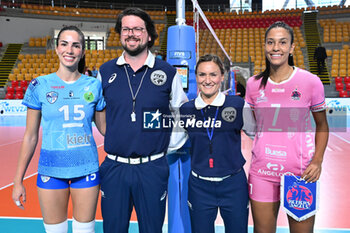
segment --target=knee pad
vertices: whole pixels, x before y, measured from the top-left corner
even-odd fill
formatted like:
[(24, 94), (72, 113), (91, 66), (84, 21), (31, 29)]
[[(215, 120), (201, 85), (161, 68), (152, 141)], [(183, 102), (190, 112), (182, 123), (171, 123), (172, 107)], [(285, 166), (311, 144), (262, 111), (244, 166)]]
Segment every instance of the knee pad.
[(73, 217), (73, 221), (72, 225), (73, 229), (73, 233), (95, 233), (95, 220), (88, 222), (85, 223), (76, 221)]
[(68, 231), (68, 222), (66, 219), (65, 221), (57, 224), (48, 224), (44, 223), (44, 225), (46, 233), (67, 233)]

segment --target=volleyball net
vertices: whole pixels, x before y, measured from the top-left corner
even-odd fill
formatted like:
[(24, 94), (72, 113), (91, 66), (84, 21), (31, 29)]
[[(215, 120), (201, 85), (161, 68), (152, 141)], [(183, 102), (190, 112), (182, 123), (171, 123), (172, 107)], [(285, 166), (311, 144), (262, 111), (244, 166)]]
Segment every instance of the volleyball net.
[[(233, 13), (219, 12), (204, 12), (196, 0), (192, 0), (193, 6), (193, 12), (186, 12), (186, 21), (188, 25), (192, 25), (195, 29), (196, 33), (196, 53), (197, 57), (207, 54), (214, 54), (220, 57), (224, 63), (226, 72), (225, 73), (225, 79), (222, 88), (222, 92), (233, 92), (233, 94), (237, 94), (235, 90), (238, 81), (245, 87), (246, 80), (251, 76), (251, 72), (252, 64), (250, 59), (249, 48), (248, 44), (243, 44), (243, 28), (235, 28), (235, 16)], [(248, 41), (248, 36), (245, 40)]]

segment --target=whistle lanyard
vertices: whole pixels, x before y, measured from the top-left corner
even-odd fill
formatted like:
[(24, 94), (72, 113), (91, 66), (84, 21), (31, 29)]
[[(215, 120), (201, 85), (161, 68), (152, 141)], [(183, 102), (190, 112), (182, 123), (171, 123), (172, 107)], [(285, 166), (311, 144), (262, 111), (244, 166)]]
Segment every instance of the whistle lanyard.
[(146, 67), (146, 69), (142, 77), (138, 87), (136, 91), (135, 96), (131, 85), (131, 84), (129, 75), (125, 65), (124, 64), (124, 69), (127, 77), (128, 83), (132, 98), (132, 111), (130, 117), (131, 115), (131, 120), (132, 122), (136, 122), (136, 112), (135, 110), (136, 98), (142, 85), (143, 81), (144, 78), (148, 70), (148, 67)]
[[(216, 119), (217, 119), (218, 111), (219, 111), (219, 107), (217, 107), (215, 115), (214, 121), (212, 125), (213, 126), (211, 130), (212, 131), (209, 131), (209, 127), (207, 128), (206, 129), (210, 144), (209, 147), (209, 152), (211, 157), (213, 152), (212, 147), (212, 139), (214, 131)], [(206, 121), (203, 111), (203, 109), (201, 109), (201, 113), (204, 119), (204, 121)]]

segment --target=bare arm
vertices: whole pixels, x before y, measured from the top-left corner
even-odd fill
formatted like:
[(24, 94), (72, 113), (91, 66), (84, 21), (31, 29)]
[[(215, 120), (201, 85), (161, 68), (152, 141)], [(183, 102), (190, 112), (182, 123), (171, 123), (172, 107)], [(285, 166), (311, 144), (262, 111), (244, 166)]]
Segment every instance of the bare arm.
[(326, 111), (322, 111), (318, 112), (313, 112), (313, 116), (316, 124), (315, 145), (315, 152), (312, 160), (302, 175), (302, 177), (304, 177), (307, 182), (316, 182), (320, 177), (322, 168), (322, 164), (325, 150), (328, 142), (329, 130), (326, 115)]
[(26, 193), (25, 189), (23, 185), (23, 181), (25, 173), (32, 158), (38, 141), (39, 130), (41, 118), (41, 111), (28, 108), (27, 112), (26, 125), (26, 129), (24, 135), (23, 142), (21, 146), (16, 172), (14, 179), (14, 185), (13, 189), (12, 198), (15, 203), (19, 203), (22, 196), (22, 203), (17, 207), (23, 208), (23, 204), (26, 200)]
[(106, 116), (105, 109), (101, 110), (103, 111), (96, 111), (95, 114), (95, 119), (94, 119), (96, 126), (100, 133), (104, 136), (106, 131)]

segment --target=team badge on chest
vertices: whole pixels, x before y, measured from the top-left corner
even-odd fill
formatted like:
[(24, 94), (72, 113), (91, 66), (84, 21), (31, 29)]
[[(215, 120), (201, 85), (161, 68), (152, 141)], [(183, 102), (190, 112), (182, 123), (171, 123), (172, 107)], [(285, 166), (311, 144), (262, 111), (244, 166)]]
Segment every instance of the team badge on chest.
[(233, 122), (235, 120), (237, 113), (236, 109), (232, 107), (227, 107), (225, 108), (224, 108), (221, 114), (222, 119), (223, 119), (228, 122)]
[(154, 85), (160, 86), (164, 85), (167, 80), (167, 76), (165, 72), (161, 70), (157, 70), (153, 72), (152, 71), (150, 78), (150, 79)]
[(58, 93), (53, 91), (51, 91), (50, 93), (49, 91), (46, 95), (46, 98), (48, 102), (52, 104), (55, 103), (58, 98)]
[(292, 100), (300, 100), (301, 96), (301, 94), (297, 89), (297, 88), (292, 92), (291, 96)]

